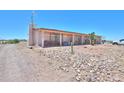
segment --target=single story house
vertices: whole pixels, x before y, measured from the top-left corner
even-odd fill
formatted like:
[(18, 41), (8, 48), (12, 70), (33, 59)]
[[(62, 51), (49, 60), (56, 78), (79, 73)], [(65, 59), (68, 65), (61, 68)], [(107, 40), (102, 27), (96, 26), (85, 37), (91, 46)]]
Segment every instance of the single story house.
[[(66, 46), (71, 45), (71, 42), (75, 45), (90, 44), (91, 41), (89, 37), (89, 34), (84, 34), (75, 32), (71, 32), (59, 30), (54, 29), (42, 28), (36, 28), (32, 26), (34, 25), (30, 24), (29, 29), (29, 42), (28, 40), (29, 46), (37, 46), (44, 47), (59, 46)], [(96, 44), (101, 44), (101, 36), (96, 36)]]

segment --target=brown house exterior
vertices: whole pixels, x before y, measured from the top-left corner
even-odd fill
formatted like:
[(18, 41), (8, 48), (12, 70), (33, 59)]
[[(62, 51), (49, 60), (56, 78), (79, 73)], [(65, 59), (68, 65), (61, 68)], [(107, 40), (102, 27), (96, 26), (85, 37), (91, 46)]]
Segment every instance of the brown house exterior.
[[(60, 30), (53, 29), (41, 28), (33, 28), (33, 25), (30, 25), (29, 30), (29, 46), (37, 46), (44, 47), (59, 46), (67, 46), (71, 45), (71, 41), (74, 45), (77, 45), (90, 44), (91, 41), (89, 37), (89, 34), (84, 34), (73, 32), (64, 31)], [(101, 44), (101, 36), (96, 36), (96, 44)]]

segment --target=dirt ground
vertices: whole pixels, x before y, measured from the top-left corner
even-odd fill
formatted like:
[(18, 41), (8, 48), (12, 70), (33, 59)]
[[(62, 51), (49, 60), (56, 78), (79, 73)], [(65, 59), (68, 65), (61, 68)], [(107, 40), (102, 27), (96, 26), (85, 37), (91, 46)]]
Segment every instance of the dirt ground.
[(68, 73), (64, 73), (61, 71), (56, 71), (56, 67), (55, 69), (49, 62), (50, 60), (44, 56), (40, 55), (39, 53), (35, 52), (32, 50), (27, 48), (26, 45), (27, 44), (17, 44), (19, 45), (13, 44), (10, 44), (6, 45), (2, 45), (0, 48), (0, 81), (3, 82), (22, 82), (43, 81), (47, 82), (52, 81), (69, 81), (70, 77), (71, 76), (67, 76)]
[[(91, 45), (79, 46), (74, 46), (74, 54), (70, 54), (70, 48), (69, 46), (65, 47), (58, 47), (42, 48), (38, 48), (30, 49), (26, 47), (26, 43), (21, 43), (19, 44), (12, 44), (0, 45), (0, 81), (3, 82), (38, 82), (36, 81), (45, 82), (63, 82), (84, 81), (124, 81), (124, 74), (123, 69), (124, 63), (124, 46), (103, 45), (89, 46)], [(82, 63), (85, 68), (81, 67)], [(86, 60), (86, 64), (84, 58), (88, 58)], [(90, 58), (90, 61), (87, 60)], [(99, 61), (98, 62), (98, 63), (95, 62)], [(105, 59), (108, 58), (107, 60)]]

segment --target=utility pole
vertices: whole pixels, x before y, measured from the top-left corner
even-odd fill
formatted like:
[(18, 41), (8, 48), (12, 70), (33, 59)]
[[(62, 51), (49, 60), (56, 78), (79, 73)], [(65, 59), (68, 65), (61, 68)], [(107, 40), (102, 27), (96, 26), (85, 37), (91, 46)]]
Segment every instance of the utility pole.
[(35, 11), (33, 9), (31, 19), (32, 28), (34, 28), (35, 23), (34, 22)]
[(28, 32), (29, 38), (27, 42), (27, 46), (29, 46), (33, 45), (33, 28), (35, 28), (34, 19), (35, 11), (32, 11), (31, 17), (31, 21), (29, 25), (29, 34)]

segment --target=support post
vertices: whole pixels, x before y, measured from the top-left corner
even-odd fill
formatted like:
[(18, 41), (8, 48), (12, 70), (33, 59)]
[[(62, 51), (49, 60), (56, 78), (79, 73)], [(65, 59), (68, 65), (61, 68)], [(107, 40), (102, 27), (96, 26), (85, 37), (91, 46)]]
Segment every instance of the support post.
[(73, 42), (71, 42), (71, 54), (74, 54), (73, 46)]
[(81, 43), (83, 46), (84, 42), (84, 36), (82, 36), (81, 39)]
[(39, 31), (37, 29), (36, 34), (36, 40), (37, 38), (36, 42), (36, 46), (39, 46)]
[(44, 31), (42, 31), (42, 47), (44, 47)]
[(60, 46), (62, 46), (62, 34), (60, 32)]
[(75, 41), (74, 39), (74, 35), (73, 33), (72, 40), (73, 46)]

